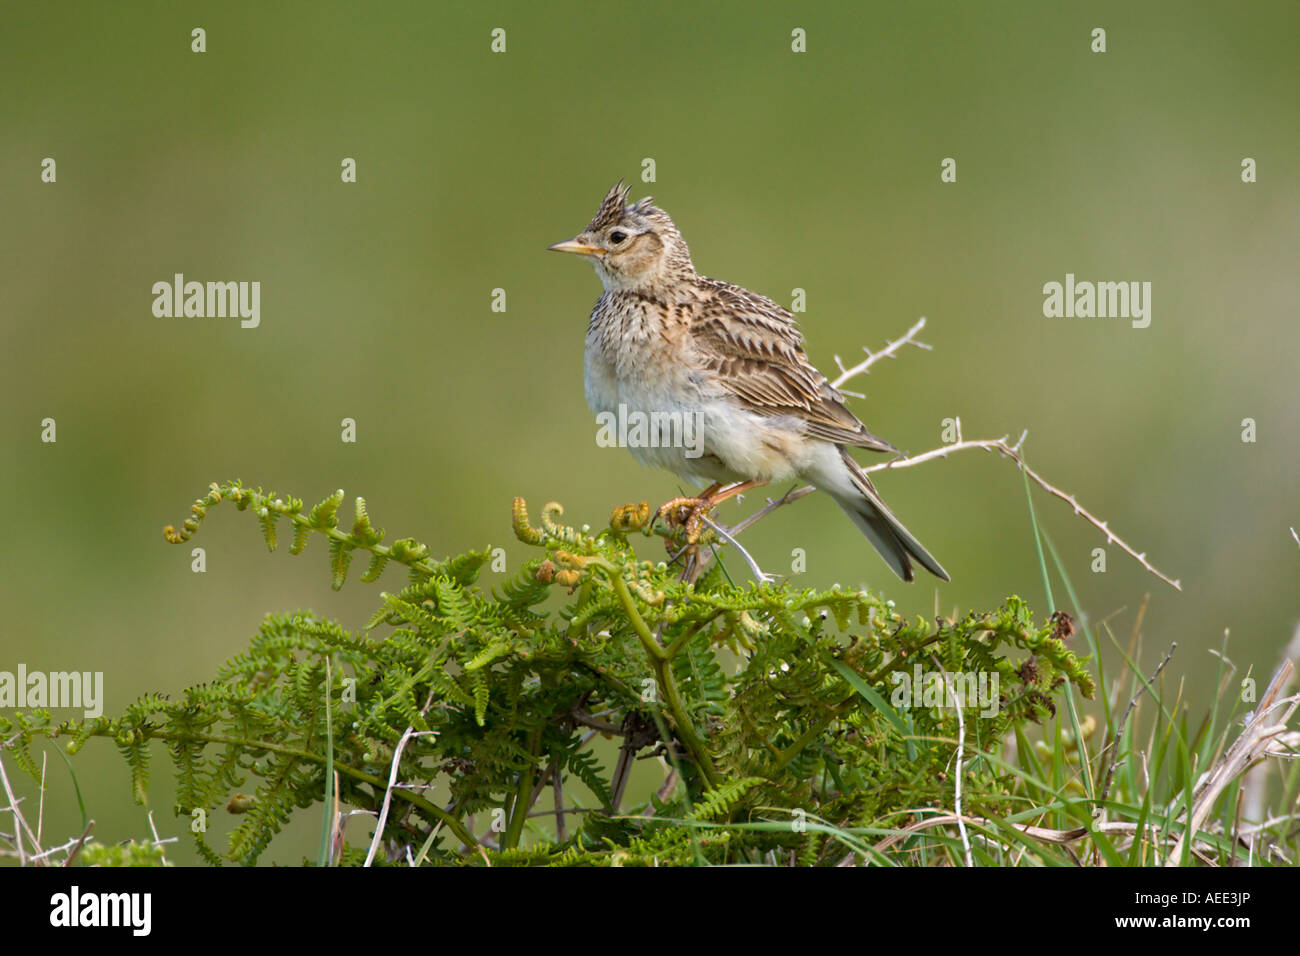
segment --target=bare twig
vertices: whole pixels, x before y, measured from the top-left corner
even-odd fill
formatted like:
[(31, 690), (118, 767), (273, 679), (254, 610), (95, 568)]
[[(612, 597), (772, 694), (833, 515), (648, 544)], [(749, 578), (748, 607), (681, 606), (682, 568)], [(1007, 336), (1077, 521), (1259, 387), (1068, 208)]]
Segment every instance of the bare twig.
[[(95, 820), (90, 820), (87, 824), (82, 834), (76, 841), (69, 854), (62, 865), (65, 867), (71, 866), (75, 861), (91, 832), (95, 824)], [(151, 817), (151, 826), (152, 824), (152, 814)]]
[(761, 583), (768, 583), (775, 580), (776, 576), (764, 572), (753, 557), (739, 543), (730, 531), (709, 519), (706, 515), (702, 515), (700, 520), (735, 547), (744, 559), (757, 580)]
[[(164, 839), (160, 837), (156, 826), (152, 809), (148, 813), (148, 819), (151, 832), (153, 836), (153, 845), (159, 848), (161, 857), (165, 865), (166, 862), (165, 853), (162, 849), (166, 844), (177, 842), (178, 838), (172, 837)], [(92, 826), (94, 821), (90, 821)], [(85, 836), (83, 833), (83, 841)]]
[(1051, 484), (1025, 463), (1020, 450), (1027, 434), (1023, 432), (1014, 446), (1007, 443), (1008, 436), (993, 440), (962, 440), (925, 453), (865, 468), (865, 473), (909, 467), (934, 459), (947, 457), (951, 452), (976, 448), (988, 451), (996, 451), (1004, 457), (1012, 459), (1026, 475), (1046, 491), (1069, 504), (1076, 513), (1106, 535), (1108, 544), (1114, 544), (1135, 559), (1150, 573), (1181, 592), (1180, 581), (1169, 577), (1157, 569), (1147, 560), (1145, 552), (1139, 553), (1109, 529), (1108, 523), (1099, 519), (1077, 502), (1074, 496), (1065, 492)]
[[(1081, 505), (1074, 497), (1051, 484), (1024, 462), (1020, 450), (1027, 435), (1023, 434), (1015, 445), (1008, 444), (1008, 436), (993, 440), (963, 440), (923, 453), (863, 468), (866, 473), (905, 468), (946, 457), (953, 452), (974, 449), (994, 451), (1011, 460), (1033, 481), (1054, 496), (1070, 504), (1074, 512), (1105, 534), (1108, 544), (1114, 544), (1141, 564), (1148, 572), (1181, 592), (1180, 581), (1169, 577), (1160, 571), (1147, 560), (1145, 552), (1140, 553), (1108, 528), (1108, 523), (1099, 519)], [(733, 538), (776, 509), (813, 493), (816, 489), (812, 486), (794, 487), (776, 500), (769, 499), (765, 506), (729, 529)]]
[(851, 368), (846, 368), (838, 353), (833, 358), (841, 374), (830, 384), (843, 394), (858, 398), (865, 398), (861, 394), (844, 390), (840, 387), (856, 376), (867, 373), (873, 364), (884, 358), (893, 358), (902, 346), (909, 344), (924, 350), (932, 350), (930, 345), (915, 340), (915, 336), (926, 326), (926, 317), (921, 317), (907, 332), (903, 337), (895, 341), (887, 341), (886, 347), (879, 352), (874, 353), (864, 345), (863, 350), (868, 357)]
[(767, 498), (767, 503), (763, 508), (739, 522), (730, 528), (732, 535), (738, 535), (771, 512), (784, 505), (790, 503), (817, 491), (813, 486), (794, 486), (778, 499)]
[[(974, 449), (994, 451), (1011, 460), (1033, 481), (1054, 496), (1070, 504), (1074, 512), (1105, 534), (1108, 544), (1114, 544), (1141, 564), (1148, 572), (1181, 592), (1180, 580), (1169, 578), (1148, 561), (1145, 552), (1140, 553), (1108, 528), (1108, 522), (1099, 519), (1081, 505), (1074, 497), (1051, 484), (1025, 463), (1020, 451), (1026, 436), (1023, 432), (1015, 445), (1008, 444), (1008, 436), (990, 440), (961, 440), (927, 452), (863, 468), (866, 473), (905, 468), (946, 457), (953, 452)], [(768, 501), (767, 505), (730, 529), (732, 536), (737, 535), (779, 507), (799, 499), (816, 491), (811, 485), (792, 489), (778, 499)]]
[(389, 777), (373, 837), (363, 866), (371, 866), (382, 838), (391, 804), (392, 793), (397, 784), (397, 776), (402, 752), (410, 739), (414, 736), (436, 736), (436, 731), (416, 732), (413, 726), (407, 726), (394, 751)]
[(1130, 701), (1115, 729), (1115, 733), (1103, 748), (1099, 756), (1098, 760), (1108, 760), (1107, 769), (1100, 799), (1103, 803), (1108, 797), (1118, 763), (1116, 754), (1112, 752), (1117, 746), (1131, 713), (1149, 686), (1153, 684), (1170, 660), (1177, 646), (1176, 642), (1173, 642), (1163, 660), (1137, 691)]
[(955, 815), (964, 852), (966, 866), (970, 869), (974, 867), (969, 836), (966, 829), (962, 808), (962, 788), (965, 728), (963, 710), (963, 701), (959, 698), (953, 685), (948, 679), (947, 673), (943, 672), (945, 683), (954, 703), (959, 729), (959, 737), (957, 743), (954, 794)]
[(23, 815), (20, 808), (21, 800), (15, 796), (4, 768), (3, 760), (0, 760), (0, 783), (3, 787), (9, 803), (8, 807), (0, 808), (0, 811), (7, 810), (11, 812), (15, 822), (14, 842), (21, 866), (26, 864), (25, 852), (23, 846), (23, 830), (27, 833), (35, 854), (41, 854), (41, 848), (38, 840)]
[[(57, 855), (76, 851), (81, 840), (77, 838), (71, 838), (62, 844), (43, 850), (40, 854), (28, 857), (29, 863), (43, 865), (48, 861), (53, 865), (53, 858)], [(65, 857), (64, 861), (56, 865), (63, 867), (69, 866), (69, 860)], [(86, 832), (93, 828), (94, 821), (91, 819)], [(6, 852), (4, 856), (13, 856), (14, 854)]]
[[(382, 837), (390, 807), (393, 789), (397, 786), (397, 776), (402, 752), (412, 736), (437, 736), (437, 731), (416, 732), (413, 726), (407, 726), (394, 751), (389, 777), (373, 837), (363, 866), (367, 867), (371, 866)], [(423, 717), (433, 704), (435, 690), (432, 686), (420, 712)]]

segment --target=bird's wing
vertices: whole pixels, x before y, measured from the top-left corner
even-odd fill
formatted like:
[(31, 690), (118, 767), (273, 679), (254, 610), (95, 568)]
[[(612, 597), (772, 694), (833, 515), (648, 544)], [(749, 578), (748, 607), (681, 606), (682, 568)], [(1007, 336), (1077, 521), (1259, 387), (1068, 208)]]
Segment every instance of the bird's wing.
[(843, 397), (806, 358), (800, 333), (790, 313), (769, 299), (728, 283), (701, 279), (704, 295), (690, 328), (697, 358), (706, 369), (716, 373), (716, 382), (742, 400), (750, 410), (768, 417), (793, 416), (804, 420), (809, 435), (843, 445), (898, 452), (893, 445), (871, 434), (844, 405)]

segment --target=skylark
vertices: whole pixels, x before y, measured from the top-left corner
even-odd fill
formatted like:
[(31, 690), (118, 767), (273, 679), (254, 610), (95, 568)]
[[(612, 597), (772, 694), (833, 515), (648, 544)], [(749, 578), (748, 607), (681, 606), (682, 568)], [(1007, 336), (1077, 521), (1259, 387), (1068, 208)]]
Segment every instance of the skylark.
[(806, 358), (802, 337), (790, 312), (758, 293), (697, 274), (687, 246), (668, 214), (645, 199), (629, 205), (621, 181), (606, 194), (594, 218), (578, 236), (547, 248), (588, 258), (605, 288), (592, 311), (586, 337), (585, 366), (586, 399), (594, 411), (615, 414), (630, 408), (653, 421), (694, 416), (703, 439), (694, 450), (655, 440), (630, 449), (640, 462), (668, 469), (690, 482), (712, 482), (696, 499), (675, 499), (666, 506), (691, 505), (695, 516), (747, 489), (800, 477), (833, 498), (902, 580), (913, 580), (912, 558), (944, 581), (950, 576), (893, 514), (847, 449), (852, 447), (898, 453), (893, 445), (875, 436), (846, 408), (842, 396)]

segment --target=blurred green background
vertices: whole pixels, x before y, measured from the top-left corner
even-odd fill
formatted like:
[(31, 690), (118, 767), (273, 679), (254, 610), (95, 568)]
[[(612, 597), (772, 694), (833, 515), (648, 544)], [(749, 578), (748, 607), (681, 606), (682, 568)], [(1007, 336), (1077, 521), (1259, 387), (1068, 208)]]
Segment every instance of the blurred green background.
[[(333, 592), (321, 542), (300, 557), (267, 553), (251, 518), (218, 508), (193, 543), (207, 550), (207, 573), (191, 573), (189, 547), (168, 547), (160, 535), (213, 480), (232, 477), (315, 501), (337, 488), (367, 497), (376, 525), (429, 542), (436, 555), (500, 544), (515, 568), (526, 552), (509, 535), (510, 498), (562, 501), (573, 521), (602, 525), (615, 504), (677, 494), (677, 478), (641, 469), (625, 451), (598, 448), (582, 385), (583, 329), (600, 286), (587, 265), (543, 250), (582, 229), (611, 182), (624, 176), (674, 215), (701, 270), (789, 303), (794, 287), (808, 290), (803, 325), (811, 359), (828, 372), (928, 317), (929, 354), (910, 349), (853, 385), (868, 398), (850, 403), (872, 430), (912, 453), (937, 446), (942, 419), (959, 416), (968, 439), (1028, 431), (1027, 459), (1183, 584), (1178, 594), (1111, 546), (1104, 575), (1088, 570), (1101, 534), (1037, 491), (1037, 516), (1062, 554), (1089, 621), (1106, 620), (1125, 643), (1149, 591), (1142, 636), (1147, 670), (1178, 640), (1170, 677), (1186, 681), (1194, 718), (1208, 705), (1224, 630), (1237, 668), (1271, 669), (1297, 621), (1297, 391), (1298, 7), (1295, 3), (889, 4), (850, 10), (834, 4), (405, 4), (6, 4), (0, 17), (0, 313), (4, 534), (0, 539), (0, 670), (104, 670), (110, 715), (144, 692), (179, 692), (243, 648), (265, 612), (305, 607), (359, 628), (394, 577)], [(1019, 473), (990, 454), (970, 452), (878, 479), (883, 496), (952, 573), (952, 584), (898, 582), (832, 503), (817, 495), (776, 513), (747, 542), (768, 570), (788, 570), (792, 547), (808, 551), (807, 584), (871, 584), (912, 614), (991, 608), (1013, 593), (1048, 613)], [(235, 319), (155, 319), (151, 286), (179, 272), (189, 279), (261, 281), (261, 328), (244, 330)], [(1152, 282), (1152, 322), (1044, 318), (1042, 286), (1070, 271), (1080, 279)], [(74, 761), (100, 840), (148, 835), (119, 757), (100, 740)], [(52, 757), (45, 832), (80, 832), (66, 769)], [(265, 858), (292, 862), (313, 851), (320, 818), (314, 813)], [(177, 833), (160, 752), (151, 800), (162, 833)], [(340, 183), (342, 158), (356, 158), (359, 182)], [(1090, 53), (1092, 28), (1106, 28), (1108, 53)], [(358, 421), (357, 444), (339, 441), (342, 418)], [(942, 158), (957, 159), (958, 182), (940, 183)], [(1241, 183), (1242, 158), (1257, 160), (1259, 183)], [(57, 420), (57, 444), (39, 441), (43, 418)], [(39, 181), (44, 157), (57, 160), (57, 184)], [(207, 53), (190, 52), (192, 28), (207, 30)], [(657, 183), (638, 182), (645, 157), (656, 160)], [(791, 52), (793, 28), (807, 30), (807, 53)], [(1258, 442), (1242, 443), (1242, 419), (1258, 422)], [(489, 52), (495, 27), (506, 29), (506, 53)], [(492, 289), (506, 289), (507, 312), (491, 311)]]

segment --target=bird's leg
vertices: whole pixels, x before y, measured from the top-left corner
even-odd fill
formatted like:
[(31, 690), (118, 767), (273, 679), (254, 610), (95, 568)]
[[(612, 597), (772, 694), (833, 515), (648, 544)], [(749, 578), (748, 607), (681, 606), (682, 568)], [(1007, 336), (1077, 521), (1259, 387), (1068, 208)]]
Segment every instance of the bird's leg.
[(711, 506), (714, 506), (738, 495), (757, 487), (761, 487), (767, 484), (767, 480), (749, 480), (732, 485), (710, 496)]
[(663, 504), (656, 512), (650, 526), (662, 515), (670, 516), (682, 509), (687, 509), (685, 519), (679, 519), (679, 523), (685, 526), (687, 533), (687, 542), (693, 546), (698, 540), (701, 532), (702, 518), (706, 513), (717, 505), (748, 490), (768, 483), (762, 480), (741, 481), (724, 488), (721, 483), (715, 482), (697, 497), (677, 497)]
[(704, 516), (716, 506), (748, 490), (766, 485), (767, 481), (759, 480), (751, 480), (737, 483), (706, 495), (700, 505), (693, 509), (686, 523), (687, 533), (687, 540), (693, 544), (697, 541), (702, 531), (702, 524)]
[(717, 492), (723, 485), (719, 482), (714, 482), (698, 496), (694, 497), (686, 496), (673, 498), (661, 505), (655, 512), (651, 519), (648, 527), (652, 528), (660, 517), (672, 516), (680, 509), (690, 509), (687, 515), (694, 514), (695, 510), (709, 500), (711, 495)]

